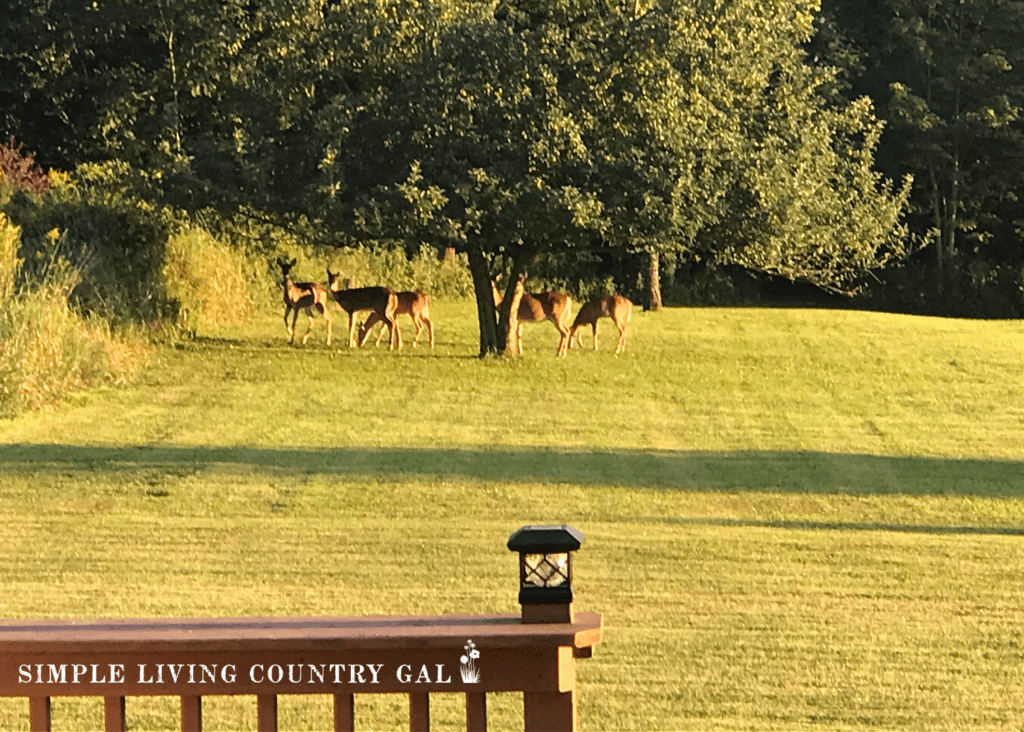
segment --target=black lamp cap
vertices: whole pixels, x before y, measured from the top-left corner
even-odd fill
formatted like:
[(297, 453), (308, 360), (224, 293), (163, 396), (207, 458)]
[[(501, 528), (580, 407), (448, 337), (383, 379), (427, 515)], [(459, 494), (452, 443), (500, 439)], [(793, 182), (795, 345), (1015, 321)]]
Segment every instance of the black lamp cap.
[(579, 531), (569, 526), (563, 525), (534, 525), (524, 526), (516, 531), (510, 536), (507, 546), (509, 550), (522, 553), (561, 553), (575, 551), (579, 549), (583, 542), (584, 537)]

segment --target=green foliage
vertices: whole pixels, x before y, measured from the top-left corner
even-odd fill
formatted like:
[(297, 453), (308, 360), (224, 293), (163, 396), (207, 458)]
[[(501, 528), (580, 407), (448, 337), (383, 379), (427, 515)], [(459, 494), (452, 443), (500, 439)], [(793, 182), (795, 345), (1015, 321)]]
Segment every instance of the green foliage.
[(68, 297), (79, 281), (79, 273), (64, 260), (49, 261), (43, 280), (22, 279), (20, 261), (16, 258), (18, 230), (0, 213), (0, 365), (0, 417), (6, 418), (27, 410), (33, 410), (57, 404), (71, 392), (104, 384), (123, 384), (132, 380), (148, 357), (148, 350), (137, 337), (125, 334), (113, 335), (107, 323), (97, 318), (84, 318), (69, 306)]
[(236, 325), (248, 322), (254, 310), (243, 272), (241, 255), (215, 239), (204, 230), (192, 227), (183, 229), (169, 238), (165, 248), (165, 261), (162, 270), (164, 293), (179, 306), (179, 322), (193, 331), (200, 323), (207, 325)]
[(9, 221), (4, 213), (0, 212), (0, 301), (4, 301), (12, 297), (15, 291), (17, 280), (21, 267), (22, 261), (18, 256), (20, 245), (20, 230)]
[(419, 291), (447, 299), (461, 299), (472, 296), (472, 286), (465, 254), (458, 255), (452, 260), (441, 259), (432, 247), (424, 245), (416, 256), (409, 257), (403, 249), (394, 247), (360, 247), (336, 250), (329, 253), (319, 253), (318, 259), (334, 271), (340, 271), (344, 277), (351, 278), (353, 287), (377, 285), (385, 286), (397, 291)]
[(16, 195), (5, 208), (11, 220), (20, 226), (26, 279), (43, 279), (48, 265), (58, 255), (72, 264), (81, 275), (81, 284), (75, 288), (73, 302), (83, 310), (119, 321), (154, 321), (168, 313), (169, 304), (160, 284), (160, 273), (164, 260), (164, 249), (170, 225), (168, 215), (142, 200), (135, 194), (145, 184), (132, 178), (135, 174), (122, 162), (103, 165), (83, 165), (73, 173), (68, 182), (52, 187), (41, 196)]
[[(975, 266), (1017, 269), (1024, 263), (1018, 230), (1022, 215), (1021, 192), (1024, 188), (1024, 168), (1016, 163), (1024, 154), (1024, 4), (1018, 0), (933, 1), (889, 0), (868, 5), (854, 0), (828, 0), (822, 3), (822, 30), (812, 50), (825, 61), (843, 67), (843, 91), (848, 95), (870, 94), (888, 126), (878, 156), (878, 165), (895, 174), (915, 174), (908, 219), (912, 233), (928, 249), (912, 261), (913, 268), (931, 274), (934, 283), (916, 288), (926, 296), (920, 305), (936, 312), (950, 312), (950, 299), (1004, 300), (1003, 316), (1013, 313), (1019, 302), (1013, 292), (999, 285), (1003, 278), (991, 278), (988, 295), (961, 286), (977, 279), (969, 273)], [(908, 281), (924, 278), (909, 271), (896, 277)]]

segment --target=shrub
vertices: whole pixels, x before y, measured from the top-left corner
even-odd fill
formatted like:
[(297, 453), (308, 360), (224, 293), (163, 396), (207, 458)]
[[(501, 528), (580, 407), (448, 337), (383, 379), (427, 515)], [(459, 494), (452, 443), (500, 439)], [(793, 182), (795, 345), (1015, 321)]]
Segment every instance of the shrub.
[(309, 258), (311, 267), (318, 267), (325, 275), (328, 267), (350, 279), (352, 287), (381, 285), (397, 291), (421, 291), (436, 297), (448, 299), (460, 299), (472, 296), (473, 286), (466, 255), (461, 254), (452, 259), (441, 260), (432, 247), (423, 245), (416, 256), (409, 257), (401, 247), (363, 246), (341, 249), (319, 250)]
[(71, 391), (96, 385), (126, 383), (133, 379), (148, 355), (148, 348), (137, 338), (113, 335), (108, 323), (97, 318), (83, 318), (68, 305), (68, 296), (79, 281), (79, 273), (64, 260), (50, 262), (45, 281), (18, 284), (21, 264), (16, 256), (19, 230), (0, 213), (0, 287), (4, 288), (0, 308), (0, 416), (9, 417), (21, 412), (55, 404)]
[[(154, 209), (131, 192), (138, 185), (130, 179), (133, 174), (123, 165), (111, 163), (104, 165), (83, 165), (76, 170), (70, 181), (50, 187), (44, 194), (36, 196), (17, 191), (4, 207), (12, 221), (21, 228), (21, 254), (24, 260), (24, 279), (41, 283), (46, 277), (45, 269), (58, 257), (70, 262), (81, 275), (81, 284), (74, 290), (73, 303), (84, 312), (93, 313), (113, 322), (153, 321), (161, 317), (168, 307), (160, 285), (160, 273), (164, 260), (164, 249), (171, 223), (169, 212)], [(53, 231), (61, 232), (59, 242), (52, 238)]]
[(202, 228), (189, 227), (170, 237), (165, 248), (165, 258), (162, 272), (164, 293), (179, 307), (183, 321), (193, 330), (200, 321), (207, 325), (234, 325), (246, 322), (252, 317), (254, 308), (243, 273), (244, 259), (240, 253), (219, 242)]
[(0, 144), (0, 203), (6, 201), (14, 190), (18, 190), (37, 195), (41, 194), (49, 188), (50, 184), (49, 178), (45, 172), (35, 165), (34, 157), (23, 153), (21, 144), (16, 145), (13, 136), (7, 144)]

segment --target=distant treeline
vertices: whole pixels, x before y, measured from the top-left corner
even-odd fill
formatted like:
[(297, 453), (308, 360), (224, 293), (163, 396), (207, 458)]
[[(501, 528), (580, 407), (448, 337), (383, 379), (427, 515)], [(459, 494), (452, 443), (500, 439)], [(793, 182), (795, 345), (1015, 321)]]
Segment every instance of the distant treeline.
[[(146, 317), (167, 317), (169, 307), (143, 294), (166, 260), (159, 248), (138, 245), (198, 227), (236, 246), (268, 255), (286, 240), (337, 251), (360, 243), (420, 256), (422, 248), (464, 256), (481, 314), (481, 353), (503, 348), (501, 323), (491, 304), (490, 280), (497, 273), (572, 290), (578, 297), (614, 289), (656, 307), (662, 287), (675, 300), (716, 302), (772, 296), (774, 281), (798, 283), (876, 307), (972, 315), (1022, 314), (1021, 97), (1022, 2), (846, 2), (727, 0), (606, 2), (602, 0), (498, 0), (494, 2), (391, 0), (159, 0), (153, 3), (11, 0), (0, 31), (0, 134), (12, 141), (0, 203), (29, 245), (55, 226), (68, 241), (80, 239), (79, 263), (111, 271)], [(45, 184), (22, 164), (28, 151), (43, 169), (65, 170), (75, 194), (44, 210)], [(74, 215), (85, 210), (91, 232), (83, 235)], [(94, 293), (108, 303), (122, 296), (104, 288)]]

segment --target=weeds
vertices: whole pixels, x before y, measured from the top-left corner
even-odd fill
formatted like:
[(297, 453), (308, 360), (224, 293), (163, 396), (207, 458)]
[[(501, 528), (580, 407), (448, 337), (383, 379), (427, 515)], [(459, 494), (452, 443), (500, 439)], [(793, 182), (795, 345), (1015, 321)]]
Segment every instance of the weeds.
[(112, 333), (108, 323), (98, 318), (83, 318), (68, 305), (68, 296), (80, 280), (78, 272), (63, 260), (47, 263), (45, 279), (37, 282), (19, 282), (22, 261), (17, 258), (19, 231), (0, 213), (0, 362), (0, 417), (11, 417), (22, 411), (37, 409), (55, 404), (72, 391), (105, 383), (122, 384), (131, 381), (145, 361), (149, 350), (139, 338)]

